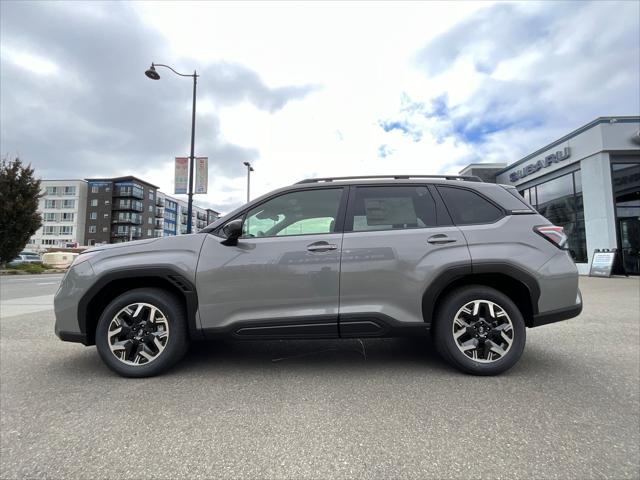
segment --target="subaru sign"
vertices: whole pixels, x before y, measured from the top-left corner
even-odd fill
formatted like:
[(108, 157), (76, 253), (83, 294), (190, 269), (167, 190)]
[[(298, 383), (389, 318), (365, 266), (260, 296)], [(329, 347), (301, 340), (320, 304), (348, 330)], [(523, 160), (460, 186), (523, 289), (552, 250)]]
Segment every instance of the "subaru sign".
[(539, 160), (531, 163), (515, 171), (510, 174), (510, 181), (515, 182), (542, 169), (569, 158), (571, 154), (570, 147), (565, 147), (563, 151), (556, 151), (556, 152), (546, 156), (543, 160)]

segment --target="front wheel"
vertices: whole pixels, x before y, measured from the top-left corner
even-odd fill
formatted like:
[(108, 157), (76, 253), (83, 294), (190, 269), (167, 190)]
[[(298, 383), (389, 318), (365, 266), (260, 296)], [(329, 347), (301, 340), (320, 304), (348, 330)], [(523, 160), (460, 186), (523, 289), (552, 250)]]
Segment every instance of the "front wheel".
[(444, 298), (436, 313), (434, 328), (434, 339), (439, 353), (446, 361), (464, 372), (479, 375), (493, 375), (501, 373), (515, 365), (521, 356), (526, 342), (526, 330), (522, 314), (510, 298), (495, 289), (481, 286), (466, 286), (453, 291)]
[(96, 347), (102, 359), (108, 367), (120, 375), (128, 377), (148, 377), (164, 372), (180, 360), (188, 348), (188, 338), (185, 312), (181, 302), (172, 294), (164, 290), (153, 288), (141, 288), (124, 293), (113, 300), (104, 310), (98, 322), (96, 333)]

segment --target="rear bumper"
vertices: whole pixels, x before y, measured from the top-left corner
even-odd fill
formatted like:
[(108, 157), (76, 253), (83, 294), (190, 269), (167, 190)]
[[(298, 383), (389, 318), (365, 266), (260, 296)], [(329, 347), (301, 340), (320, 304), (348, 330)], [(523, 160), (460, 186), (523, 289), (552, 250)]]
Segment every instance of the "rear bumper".
[(569, 319), (578, 316), (582, 311), (583, 305), (581, 292), (578, 289), (577, 302), (575, 305), (568, 307), (545, 312), (534, 315), (530, 325), (532, 327), (536, 327)]

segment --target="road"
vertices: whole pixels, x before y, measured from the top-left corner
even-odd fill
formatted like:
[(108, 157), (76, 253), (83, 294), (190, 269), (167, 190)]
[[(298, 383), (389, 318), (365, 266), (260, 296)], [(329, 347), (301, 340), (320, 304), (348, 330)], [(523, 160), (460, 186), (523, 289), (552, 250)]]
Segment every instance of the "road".
[[(501, 377), (480, 378), (459, 374), (440, 361), (426, 341), (402, 339), (324, 341), (220, 342), (195, 345), (186, 359), (168, 374), (156, 378), (137, 380), (119, 378), (102, 365), (94, 348), (60, 342), (53, 334), (54, 318), (50, 306), (33, 314), (3, 309), (0, 324), (0, 478), (105, 478), (327, 478), (344, 477), (389, 478), (498, 478), (619, 479), (640, 477), (640, 279), (580, 279), (586, 307), (580, 318), (528, 331), (527, 347), (519, 364)], [(1, 306), (18, 299), (25, 308), (55, 291), (54, 277), (1, 278)]]
[(0, 277), (0, 316), (4, 317), (22, 314), (41, 312), (50, 310), (53, 302), (53, 298), (63, 277), (63, 274), (44, 274), (42, 275), (26, 275), (6, 276)]

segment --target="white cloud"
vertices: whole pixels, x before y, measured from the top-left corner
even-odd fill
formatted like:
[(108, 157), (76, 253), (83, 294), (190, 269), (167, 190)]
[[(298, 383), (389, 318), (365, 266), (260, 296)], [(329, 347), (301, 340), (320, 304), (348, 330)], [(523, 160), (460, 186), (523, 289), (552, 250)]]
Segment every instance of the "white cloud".
[[(393, 173), (453, 173), (470, 161), (512, 161), (600, 115), (639, 114), (638, 2), (565, 3), (415, 2), (147, 2), (133, 4), (135, 15), (121, 5), (82, 3), (56, 3), (52, 29), (13, 28), (10, 34), (21, 41), (18, 51), (4, 30), (2, 40), (3, 61), (53, 76), (59, 63), (75, 73), (71, 93), (55, 96), (50, 89), (38, 96), (31, 93), (43, 84), (15, 75), (13, 95), (2, 97), (20, 105), (32, 98), (58, 114), (52, 118), (31, 114), (26, 121), (3, 105), (3, 143), (15, 143), (12, 125), (29, 124), (28, 144), (53, 137), (60, 146), (80, 142), (86, 176), (134, 174), (151, 181), (169, 193), (173, 190), (173, 157), (187, 154), (190, 88), (186, 79), (150, 83), (141, 74), (148, 60), (169, 64), (183, 71), (199, 70), (196, 154), (210, 157), (210, 193), (195, 200), (225, 210), (244, 202), (246, 177), (242, 162), (249, 159), (254, 166), (252, 197), (306, 177)], [(91, 46), (77, 40), (104, 23), (107, 38), (97, 37)], [(82, 89), (77, 85), (78, 72), (95, 72), (94, 79)], [(23, 6), (13, 16), (28, 23), (36, 13)], [(77, 124), (87, 134), (79, 140), (66, 138)], [(81, 22), (76, 6), (95, 12)], [(43, 144), (39, 152), (63, 152), (53, 144)], [(50, 172), (64, 161), (51, 153)], [(66, 16), (75, 18), (71, 29), (60, 28)], [(104, 77), (98, 93), (87, 88)], [(132, 106), (124, 118), (120, 113), (126, 105)]]

